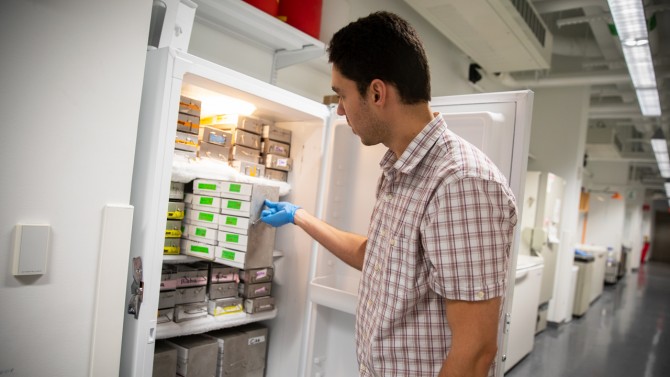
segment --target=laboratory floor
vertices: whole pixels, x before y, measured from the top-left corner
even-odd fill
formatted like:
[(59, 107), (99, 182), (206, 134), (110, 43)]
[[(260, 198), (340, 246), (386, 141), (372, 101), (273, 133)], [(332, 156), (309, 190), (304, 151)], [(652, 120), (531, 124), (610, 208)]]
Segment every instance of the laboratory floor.
[(602, 295), (593, 302), (584, 316), (557, 326), (551, 326), (536, 336), (533, 351), (506, 373), (505, 377), (592, 377), (596, 376), (619, 377), (670, 377), (670, 264), (648, 262), (637, 271), (629, 274), (614, 285), (606, 285)]

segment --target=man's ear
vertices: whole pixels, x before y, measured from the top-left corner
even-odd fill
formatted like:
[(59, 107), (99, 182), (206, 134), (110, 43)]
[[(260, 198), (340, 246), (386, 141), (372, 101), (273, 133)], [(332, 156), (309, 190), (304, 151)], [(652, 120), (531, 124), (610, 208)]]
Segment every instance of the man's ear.
[(383, 103), (386, 98), (386, 92), (387, 88), (385, 83), (379, 79), (374, 79), (370, 84), (370, 89), (373, 95), (374, 103), (379, 104)]

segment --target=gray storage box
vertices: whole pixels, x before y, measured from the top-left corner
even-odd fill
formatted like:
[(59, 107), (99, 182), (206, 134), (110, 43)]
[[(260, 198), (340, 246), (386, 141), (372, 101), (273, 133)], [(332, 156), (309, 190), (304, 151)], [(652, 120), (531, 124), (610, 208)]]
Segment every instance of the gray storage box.
[(224, 329), (207, 333), (205, 335), (213, 338), (218, 342), (217, 377), (222, 377), (245, 376), (246, 372), (247, 356), (248, 349), (247, 345), (248, 341), (248, 335), (235, 329)]
[(177, 131), (192, 133), (197, 135), (199, 132), (199, 128), (200, 118), (197, 116), (187, 114), (179, 113), (178, 116), (177, 127)]
[(164, 246), (163, 253), (167, 255), (176, 255), (180, 254), (181, 248), (181, 239), (179, 238), (166, 238), (164, 242)]
[(247, 336), (247, 376), (249, 376), (249, 372), (261, 370), (265, 368), (266, 361), (268, 329), (263, 325), (246, 325), (242, 330)]
[(172, 290), (176, 289), (177, 285), (177, 276), (176, 274), (177, 270), (175, 266), (167, 265), (163, 265), (162, 267), (160, 287), (160, 291), (168, 290)]
[(284, 171), (274, 169), (266, 168), (264, 177), (273, 180), (287, 182), (288, 178), (288, 173)]
[(266, 268), (253, 269), (249, 269), (240, 271), (240, 280), (244, 282), (253, 284), (258, 283), (271, 282), (273, 278), (274, 272), (273, 267), (264, 267)]
[(268, 283), (255, 283), (257, 284), (241, 283), (239, 285), (239, 292), (242, 297), (247, 298), (253, 298), (271, 295), (272, 283), (266, 282)]
[(292, 170), (292, 159), (288, 157), (284, 157), (276, 155), (270, 154), (264, 155), (264, 163), (267, 168), (285, 171), (288, 172)]
[(235, 297), (237, 296), (238, 283), (234, 282), (228, 282), (224, 283), (217, 283), (209, 285), (209, 299), (212, 300), (224, 298)]
[(207, 285), (208, 279), (208, 266), (205, 264), (181, 264), (177, 266), (176, 278), (177, 282), (177, 287), (186, 287), (203, 286)]
[(184, 192), (185, 184), (183, 183), (175, 182), (171, 182), (170, 189), (169, 199), (172, 200), (178, 200), (180, 201), (184, 199), (185, 191)]
[(199, 146), (198, 156), (201, 158), (208, 158), (215, 159), (221, 161), (227, 162), (230, 158), (230, 148), (221, 146), (220, 145), (203, 142)]
[(180, 304), (197, 303), (206, 301), (206, 286), (200, 286), (198, 287), (178, 288), (176, 291), (175, 300), (175, 304)]
[(165, 237), (168, 238), (180, 238), (182, 235), (182, 220), (167, 220), (166, 224)]
[(176, 297), (176, 291), (174, 290), (168, 290), (164, 291), (160, 291), (159, 295), (158, 308), (158, 309), (162, 309), (174, 307), (176, 302), (175, 303)]
[(209, 281), (212, 283), (239, 282), (239, 269), (232, 267), (215, 264), (213, 263), (210, 270), (210, 277)]
[(174, 309), (172, 306), (171, 308), (159, 309), (157, 312), (157, 323), (165, 323), (172, 322), (174, 318)]
[(177, 365), (178, 351), (173, 345), (165, 341), (157, 340), (154, 348), (153, 371), (152, 377), (175, 377), (177, 370)]
[(218, 345), (216, 340), (203, 335), (190, 335), (170, 339), (169, 341), (177, 350), (178, 359), (177, 362), (177, 374), (184, 377), (214, 377), (216, 374), (216, 366), (218, 350)]
[(187, 114), (199, 117), (201, 112), (201, 101), (184, 96), (180, 96), (179, 113)]
[(206, 211), (216, 213), (220, 211), (221, 201), (219, 197), (203, 195), (199, 195), (189, 193), (185, 195), (184, 200), (186, 207), (195, 210), (202, 211)]
[(244, 309), (246, 313), (252, 314), (266, 311), (270, 311), (275, 309), (275, 301), (274, 297), (270, 296), (265, 296), (261, 297), (248, 299), (245, 299), (244, 305)]
[(261, 147), (261, 137), (258, 135), (238, 128), (231, 131), (233, 135), (233, 145), (238, 146), (242, 146), (254, 149), (260, 151)]
[(180, 220), (184, 218), (185, 208), (185, 204), (184, 202), (180, 202), (170, 201), (169, 203), (168, 201), (167, 219), (171, 219)]
[(243, 299), (239, 297), (230, 297), (226, 298), (211, 300), (208, 301), (208, 314), (215, 316), (222, 316), (231, 314), (235, 314), (244, 313), (243, 303)]
[(175, 305), (174, 312), (174, 317), (173, 321), (177, 323), (206, 317), (208, 312), (207, 311), (207, 302), (202, 302), (198, 303), (183, 304)]
[(237, 160), (230, 162), (230, 166), (242, 174), (253, 177), (263, 177), (265, 174), (265, 166), (257, 163), (248, 161)]

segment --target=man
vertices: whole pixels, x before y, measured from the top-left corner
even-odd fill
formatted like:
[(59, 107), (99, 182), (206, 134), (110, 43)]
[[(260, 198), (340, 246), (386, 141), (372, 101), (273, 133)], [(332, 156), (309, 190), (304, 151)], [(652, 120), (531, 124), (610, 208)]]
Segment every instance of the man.
[(377, 188), (377, 197), (367, 237), (341, 231), (316, 218), (299, 207), (287, 202), (265, 202), (268, 207), (262, 214), (262, 221), (274, 226), (294, 223), (345, 262), (362, 271), (356, 326), (356, 344), (361, 376), (492, 376), (512, 239), (516, 218), (515, 201), (503, 175), (483, 153), (448, 130), (440, 114), (430, 111), (430, 79), (426, 55), (416, 32), (406, 21), (389, 12), (377, 12), (348, 25), (334, 35), (328, 49), (332, 70), (332, 88), (339, 95), (338, 114), (345, 116), (351, 128), (364, 145), (384, 144), (389, 149), (380, 163), (382, 171)]

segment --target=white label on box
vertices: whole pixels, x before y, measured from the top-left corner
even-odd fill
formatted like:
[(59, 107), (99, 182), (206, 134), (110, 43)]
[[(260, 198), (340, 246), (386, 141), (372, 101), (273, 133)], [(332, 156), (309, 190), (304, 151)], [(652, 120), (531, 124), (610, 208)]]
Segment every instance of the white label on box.
[(248, 343), (248, 345), (254, 345), (259, 344), (265, 342), (265, 336), (257, 336), (259, 337), (255, 337), (249, 338)]

